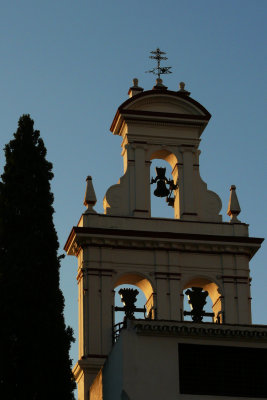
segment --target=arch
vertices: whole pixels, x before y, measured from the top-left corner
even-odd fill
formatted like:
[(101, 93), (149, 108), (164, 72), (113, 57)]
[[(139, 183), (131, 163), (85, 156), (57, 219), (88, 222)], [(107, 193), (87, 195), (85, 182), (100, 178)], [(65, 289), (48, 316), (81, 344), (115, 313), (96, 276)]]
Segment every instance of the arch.
[(114, 290), (117, 286), (128, 284), (134, 285), (140, 288), (144, 294), (147, 300), (145, 305), (147, 314), (148, 315), (153, 319), (156, 317), (156, 296), (153, 290), (153, 287), (149, 279), (145, 276), (139, 273), (135, 272), (128, 272), (120, 275), (115, 282), (114, 286)]
[[(173, 181), (176, 186), (179, 180), (178, 161), (178, 156), (181, 163), (182, 163), (182, 154), (178, 151), (177, 147), (175, 148), (159, 145), (158, 146), (154, 146), (148, 151), (147, 158), (151, 163), (151, 160), (163, 160), (171, 167), (170, 170), (166, 169), (166, 178), (174, 180)], [(173, 191), (172, 196), (171, 196), (173, 203), (167, 204), (172, 206), (171, 209), (168, 207), (169, 210), (165, 212), (168, 214), (163, 217), (171, 218), (176, 217), (180, 214), (179, 210), (180, 204), (180, 197), (179, 193), (180, 191), (178, 185)], [(152, 207), (155, 204), (159, 204), (159, 200), (154, 200), (154, 204), (151, 198), (151, 214), (152, 212)], [(167, 167), (161, 165), (155, 165), (155, 167), (162, 166), (160, 167)], [(159, 217), (162, 217), (162, 215), (155, 215)], [(169, 177), (171, 173), (172, 178)], [(149, 174), (152, 174), (151, 170)], [(151, 197), (151, 191), (150, 194)]]
[(118, 286), (125, 284), (129, 284), (134, 285), (140, 288), (143, 292), (147, 300), (149, 300), (149, 299), (153, 293), (153, 288), (151, 282), (145, 276), (135, 272), (126, 272), (128, 273), (124, 273), (117, 278), (114, 285), (114, 289)]
[(171, 166), (173, 170), (176, 165), (177, 165), (178, 161), (178, 160), (177, 156), (173, 153), (172, 149), (169, 149), (164, 146), (164, 148), (161, 146), (155, 149), (154, 147), (149, 153), (148, 156), (150, 161), (154, 159), (162, 159), (169, 163)]
[(208, 291), (210, 297), (213, 302), (213, 303), (218, 299), (218, 295), (221, 296), (221, 289), (219, 285), (212, 280), (206, 277), (202, 276), (197, 276), (199, 277), (194, 277), (189, 279), (183, 287), (182, 291), (192, 286), (204, 288), (203, 289), (203, 290)]
[(126, 109), (133, 108), (134, 104), (136, 109), (138, 102), (142, 104), (142, 100), (147, 99), (158, 99), (157, 102), (170, 101), (177, 105), (175, 106), (178, 108), (180, 104), (184, 104), (184, 106), (188, 108), (191, 112), (191, 114), (196, 114), (205, 116), (210, 119), (211, 115), (204, 106), (191, 97), (189, 96), (185, 96), (179, 91), (177, 92), (165, 89), (163, 90), (156, 90), (152, 90), (148, 90), (140, 93), (126, 100), (119, 106), (118, 111), (123, 111)]
[(216, 282), (208, 277), (204, 276), (196, 276), (188, 279), (182, 286), (182, 293), (186, 289), (192, 287), (199, 287), (208, 292), (210, 298), (212, 302), (212, 308), (215, 315), (214, 318), (214, 322), (219, 320), (221, 324), (223, 321), (222, 315), (224, 310), (223, 299), (222, 291), (220, 285)]

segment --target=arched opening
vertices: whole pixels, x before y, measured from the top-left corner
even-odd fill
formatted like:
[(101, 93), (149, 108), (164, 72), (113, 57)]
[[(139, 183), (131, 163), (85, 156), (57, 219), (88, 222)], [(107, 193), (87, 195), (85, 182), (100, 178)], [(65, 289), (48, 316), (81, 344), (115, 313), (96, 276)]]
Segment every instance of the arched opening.
[[(120, 292), (122, 292), (122, 289), (127, 289), (138, 290), (138, 294), (136, 296), (136, 300), (134, 304), (137, 310), (141, 310), (139, 311), (134, 311), (134, 318), (137, 319), (144, 319), (146, 315), (146, 310), (145, 306), (146, 302), (146, 298), (142, 290), (136, 286), (128, 284), (124, 285), (120, 285), (116, 287), (115, 292), (115, 297), (114, 301), (115, 307), (114, 324), (122, 323), (125, 317), (125, 313), (126, 312), (117, 310), (120, 308), (124, 308), (125, 307), (125, 303), (123, 302), (123, 298)], [(142, 313), (141, 309), (145, 310)]]
[[(174, 205), (175, 189), (172, 190), (172, 184), (168, 183), (173, 180), (173, 185), (176, 185), (178, 177), (178, 173), (175, 167), (177, 164), (177, 160), (176, 156), (169, 151), (165, 149), (161, 149), (153, 152), (150, 156), (151, 164), (150, 169), (151, 195), (151, 217), (170, 218), (174, 218)], [(159, 177), (156, 168), (166, 169), (165, 176), (166, 180), (162, 181)]]
[(152, 294), (153, 290), (152, 286), (149, 280), (144, 276), (138, 273), (130, 272), (129, 273), (123, 274), (116, 280), (114, 287), (114, 289), (120, 285), (134, 285), (141, 289), (143, 292), (145, 296), (145, 297), (147, 301)]
[(222, 304), (223, 297), (221, 294), (219, 286), (215, 283), (207, 278), (201, 277), (197, 277), (192, 279), (191, 279), (184, 285), (182, 294), (183, 298), (183, 307), (182, 313), (185, 320), (198, 320), (198, 317), (194, 317), (195, 313), (201, 314), (202, 312), (201, 322), (208, 322), (223, 323), (223, 302)]
[(155, 297), (152, 286), (149, 280), (140, 274), (134, 273), (127, 273), (120, 276), (115, 283), (114, 288), (113, 324), (114, 327), (113, 332), (113, 338), (115, 342), (120, 331), (125, 325), (127, 319), (155, 319)]

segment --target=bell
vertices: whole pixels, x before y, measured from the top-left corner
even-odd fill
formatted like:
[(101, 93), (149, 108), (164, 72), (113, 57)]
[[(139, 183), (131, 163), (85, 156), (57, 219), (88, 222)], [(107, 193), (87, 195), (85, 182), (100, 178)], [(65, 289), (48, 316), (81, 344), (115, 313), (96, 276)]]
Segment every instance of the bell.
[(203, 318), (204, 315), (207, 315), (204, 310), (204, 307), (206, 303), (206, 299), (208, 295), (208, 292), (203, 290), (202, 288), (196, 287), (192, 287), (192, 290), (188, 289), (185, 293), (188, 297), (188, 303), (189, 303), (192, 310), (191, 313), (192, 318), (193, 322), (201, 322)]
[(158, 197), (167, 197), (169, 194), (169, 190), (167, 188), (164, 180), (158, 180), (157, 185), (157, 187), (154, 192), (154, 195)]
[(165, 175), (166, 173), (166, 168), (162, 167), (157, 167), (155, 168), (157, 175), (156, 179), (163, 180), (165, 181), (166, 179)]
[(155, 179), (153, 177), (150, 184), (157, 183), (157, 187), (154, 192), (154, 195), (158, 197), (166, 197), (168, 196), (170, 192), (168, 188), (167, 190), (166, 183), (167, 182), (168, 184), (168, 180), (165, 176), (166, 170), (166, 168), (158, 167), (156, 167), (156, 171), (157, 175)]

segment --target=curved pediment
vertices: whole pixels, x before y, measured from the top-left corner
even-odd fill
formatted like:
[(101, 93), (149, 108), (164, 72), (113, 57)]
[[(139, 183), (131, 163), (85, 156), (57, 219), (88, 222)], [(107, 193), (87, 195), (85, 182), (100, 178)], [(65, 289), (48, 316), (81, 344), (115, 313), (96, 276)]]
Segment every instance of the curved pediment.
[(178, 114), (199, 115), (204, 116), (204, 112), (190, 102), (184, 97), (179, 97), (166, 94), (156, 94), (152, 93), (152, 94), (136, 99), (123, 107), (124, 110), (135, 110), (155, 112), (172, 113)]
[(180, 91), (176, 92), (165, 89), (160, 90), (151, 90), (142, 92), (133, 96), (120, 105), (115, 116), (110, 129), (113, 133), (118, 134), (119, 126), (121, 126), (121, 122), (131, 116), (136, 118), (139, 116), (146, 117), (150, 119), (154, 117), (158, 120), (163, 120), (165, 118), (169, 120), (185, 119), (188, 121), (192, 120), (193, 121), (200, 120), (207, 123), (212, 115), (199, 103), (183, 92)]

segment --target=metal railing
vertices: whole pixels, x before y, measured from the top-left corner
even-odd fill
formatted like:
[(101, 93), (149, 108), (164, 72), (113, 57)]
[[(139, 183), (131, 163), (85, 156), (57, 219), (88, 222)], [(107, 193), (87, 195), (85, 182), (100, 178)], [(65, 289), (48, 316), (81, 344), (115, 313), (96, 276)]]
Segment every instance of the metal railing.
[(113, 333), (112, 338), (113, 344), (117, 341), (119, 336), (122, 329), (127, 327), (127, 322), (120, 322), (116, 324), (113, 327)]

